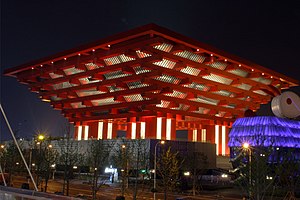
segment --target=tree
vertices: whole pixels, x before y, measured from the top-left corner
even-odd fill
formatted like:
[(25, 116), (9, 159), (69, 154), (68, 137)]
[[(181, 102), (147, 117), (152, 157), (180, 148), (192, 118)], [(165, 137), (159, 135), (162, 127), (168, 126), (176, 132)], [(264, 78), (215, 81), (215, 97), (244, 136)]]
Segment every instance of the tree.
[(53, 148), (51, 144), (51, 141), (46, 141), (48, 142), (45, 142), (44, 148), (42, 151), (42, 155), (43, 159), (42, 164), (42, 176), (45, 180), (45, 190), (43, 191), (47, 192), (48, 183), (52, 170), (52, 165), (56, 163), (58, 159), (58, 152), (54, 149)]
[(79, 164), (83, 157), (84, 156), (80, 154), (80, 148), (79, 143), (75, 141), (71, 138), (70, 131), (70, 125), (66, 125), (68, 126), (64, 127), (64, 131), (66, 136), (65, 138), (58, 141), (58, 145), (60, 146), (60, 151), (59, 160), (62, 165), (63, 165), (64, 169), (64, 174), (63, 191), (64, 195), (66, 193), (67, 197), (69, 194), (69, 190), (70, 180), (73, 176), (73, 168), (74, 166)]
[[(131, 158), (133, 165), (132, 167), (134, 170), (135, 179), (133, 191), (133, 199), (135, 200), (137, 199), (138, 185), (138, 179), (141, 170), (144, 170), (144, 173), (147, 172), (149, 169), (149, 151), (150, 147), (145, 140), (138, 139), (136, 140), (131, 140), (131, 149), (133, 150), (132, 153), (132, 158)], [(144, 175), (143, 173), (143, 182), (144, 180)]]
[(184, 165), (187, 170), (187, 171), (191, 171), (192, 185), (192, 190), (194, 197), (196, 194), (196, 192), (199, 188), (198, 179), (199, 181), (199, 176), (204, 173), (207, 169), (208, 165), (208, 158), (205, 154), (201, 152), (197, 152), (193, 151), (191, 155), (190, 153), (187, 158), (187, 159), (184, 160), (185, 165)]
[(161, 154), (160, 155), (157, 164), (157, 168), (158, 172), (162, 179), (162, 184), (164, 192), (164, 199), (166, 200), (167, 198), (167, 191), (169, 190), (173, 190), (176, 186), (177, 183), (179, 179), (179, 170), (181, 166), (182, 162), (178, 159), (178, 152), (174, 153), (171, 151), (171, 147), (169, 147), (167, 151), (165, 151)]
[(134, 175), (134, 179), (133, 194), (132, 192), (133, 199), (137, 199), (138, 191), (138, 180), (142, 170), (143, 170), (143, 179), (145, 174), (149, 169), (149, 153), (150, 147), (149, 143), (145, 140), (140, 139), (132, 140), (128, 140), (123, 138), (123, 139), (118, 140), (115, 146), (113, 154), (113, 160), (115, 165), (120, 169), (121, 173), (121, 177), (122, 183), (121, 188), (122, 196), (124, 196), (125, 188), (129, 188), (129, 177)]
[(241, 148), (240, 150), (239, 157), (234, 160), (235, 164), (233, 165), (238, 165), (237, 170), (239, 173), (238, 177), (235, 181), (243, 190), (244, 192), (248, 193), (249, 198), (254, 198), (257, 200), (265, 199), (266, 195), (272, 194), (271, 193), (272, 186), (274, 182), (274, 175), (272, 167), (269, 163), (269, 159), (272, 152), (272, 148), (265, 147), (261, 146), (257, 146), (253, 147), (250, 147), (246, 149)]
[(123, 197), (125, 193), (125, 183), (127, 188), (128, 187), (129, 181), (129, 164), (131, 163), (132, 149), (130, 141), (122, 138), (116, 142), (114, 149), (113, 156), (112, 156), (114, 164), (121, 172), (122, 185), (121, 186), (121, 193)]
[[(16, 146), (13, 142), (9, 142), (11, 143), (7, 143), (3, 149), (1, 159), (1, 164), (3, 167), (3, 171), (8, 173), (9, 174), (8, 179), (8, 185), (12, 183), (12, 177), (19, 168), (20, 170), (20, 165), (22, 165), (21, 158), (21, 157), (18, 150)], [(23, 146), (21, 142), (19, 145), (21, 149), (23, 149), (22, 146)]]
[(111, 149), (111, 144), (107, 142), (106, 143), (102, 140), (91, 140), (90, 143), (90, 148), (88, 151), (87, 159), (88, 163), (88, 165), (92, 168), (93, 172), (92, 185), (92, 193), (93, 199), (96, 199), (96, 195), (98, 190), (98, 180), (101, 174), (102, 173), (100, 173), (105, 165), (106, 164), (107, 164), (108, 159)]
[[(35, 171), (36, 175), (36, 179), (37, 187), (41, 186), (41, 191), (47, 191), (48, 183), (52, 169), (52, 165), (56, 163), (58, 160), (58, 151), (54, 149), (53, 148), (51, 142), (51, 138), (41, 134), (36, 136), (36, 140), (35, 140), (30, 148), (30, 152), (29, 158), (30, 162), (34, 161), (34, 166), (36, 169)], [(45, 182), (45, 187), (43, 187), (43, 178)], [(38, 138), (41, 137), (43, 138)]]
[(280, 151), (280, 148), (277, 148), (276, 153), (277, 154), (276, 158), (276, 163), (281, 163), (277, 165), (276, 164), (275, 170), (276, 178), (275, 176), (276, 183), (273, 187), (277, 189), (277, 192), (280, 188), (284, 194), (285, 192), (285, 198), (283, 199), (291, 199), (289, 200), (295, 199), (295, 190), (298, 186), (299, 189), (300, 179), (300, 164), (298, 160), (297, 159), (297, 149), (295, 148), (291, 148), (287, 150), (284, 150)]
[[(274, 150), (273, 143), (274, 145), (274, 140), (263, 134), (255, 134), (248, 138), (252, 143), (250, 144), (246, 142), (240, 141), (241, 147), (236, 147), (232, 149), (236, 157), (232, 159), (232, 163), (235, 169), (235, 172), (239, 173), (237, 178), (235, 181), (244, 191), (250, 198), (254, 198), (258, 200), (264, 199), (268, 195), (270, 195), (272, 191), (272, 187), (274, 183), (274, 169), (272, 165), (270, 160), (272, 153)], [(268, 146), (265, 145), (268, 144)]]

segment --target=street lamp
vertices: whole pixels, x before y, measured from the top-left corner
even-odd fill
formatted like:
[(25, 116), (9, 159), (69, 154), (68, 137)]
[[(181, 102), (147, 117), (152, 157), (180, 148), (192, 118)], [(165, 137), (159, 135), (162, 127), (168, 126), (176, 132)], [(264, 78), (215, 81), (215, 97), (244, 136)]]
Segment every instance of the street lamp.
[(46, 137), (42, 134), (40, 134), (39, 133), (38, 138), (39, 141), (43, 141), (45, 138)]
[[(39, 134), (37, 137), (37, 143), (35, 144), (39, 145), (39, 154), (37, 166), (37, 179), (36, 181), (38, 187), (39, 184), (39, 178), (40, 178), (39, 176), (41, 168), (42, 158), (42, 143), (45, 139), (45, 138), (44, 134)], [(43, 187), (41, 183), (41, 190), (43, 190)]]
[[(122, 170), (121, 168), (122, 176), (122, 190), (121, 192), (123, 197), (124, 197), (125, 189), (125, 179), (126, 177), (124, 176), (128, 174), (126, 174), (128, 169), (125, 168), (127, 168), (127, 159), (125, 153), (126, 155), (126, 145), (124, 144), (121, 145), (122, 151)], [(128, 181), (127, 179), (127, 183), (128, 185)], [(125, 160), (126, 158), (126, 162)], [(126, 172), (125, 170), (126, 169)]]
[(244, 144), (243, 142), (243, 148), (246, 150), (248, 150), (250, 147), (249, 143), (245, 142)]
[(162, 141), (157, 142), (154, 149), (154, 186), (153, 190), (154, 194), (154, 200), (156, 200), (156, 175), (157, 169), (156, 170), (157, 165), (156, 167), (157, 161), (157, 148), (158, 144), (162, 144), (161, 145), (165, 144), (165, 141), (162, 140)]
[(249, 195), (251, 198), (252, 192), (251, 193), (252, 188), (252, 178), (251, 161), (252, 153), (250, 145), (248, 142), (244, 142), (242, 146), (245, 151), (249, 151), (249, 188), (250, 186), (249, 191)]

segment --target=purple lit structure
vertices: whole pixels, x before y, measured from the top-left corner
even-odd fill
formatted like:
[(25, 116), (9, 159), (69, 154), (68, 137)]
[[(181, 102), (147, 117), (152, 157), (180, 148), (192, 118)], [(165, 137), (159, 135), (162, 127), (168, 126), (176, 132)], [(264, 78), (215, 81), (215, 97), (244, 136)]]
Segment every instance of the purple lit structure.
[(248, 142), (250, 146), (257, 147), (255, 146), (266, 147), (271, 147), (296, 148), (300, 148), (300, 121), (291, 120), (287, 119), (270, 116), (258, 116), (254, 117), (249, 117), (241, 118), (237, 119), (233, 125), (229, 135), (229, 141), (228, 145), (230, 148), (237, 147), (242, 147), (243, 143)]

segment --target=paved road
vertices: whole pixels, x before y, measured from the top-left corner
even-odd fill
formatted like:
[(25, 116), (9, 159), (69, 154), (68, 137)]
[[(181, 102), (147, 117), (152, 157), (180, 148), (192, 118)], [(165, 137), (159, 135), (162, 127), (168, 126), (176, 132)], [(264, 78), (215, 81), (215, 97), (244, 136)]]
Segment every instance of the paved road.
[[(218, 199), (227, 200), (236, 200), (242, 198), (223, 197), (219, 195), (213, 194), (203, 194), (195, 196), (182, 195), (174, 194), (168, 194), (168, 200), (174, 200), (179, 197), (184, 197), (185, 200), (220, 200)], [(121, 189), (115, 185), (107, 186), (101, 187), (97, 194), (99, 200), (115, 200), (117, 196), (121, 195)], [(81, 194), (91, 197), (91, 186), (84, 184), (79, 184), (82, 182), (76, 181), (71, 181), (69, 195), (74, 196)], [(48, 186), (47, 192), (52, 193), (58, 191), (62, 191), (62, 181), (50, 180)], [(153, 198), (153, 193), (148, 190), (149, 189), (142, 190), (142, 188), (139, 188), (137, 199), (140, 200), (145, 200), (143, 199), (152, 200)], [(23, 177), (14, 177), (13, 182), (14, 187), (20, 188), (23, 182), (27, 182), (27, 179)], [(131, 190), (127, 190), (125, 193), (126, 200), (133, 200), (132, 196), (133, 192)], [(163, 193), (156, 193), (156, 200), (163, 200)], [(33, 188), (32, 185), (29, 187)]]

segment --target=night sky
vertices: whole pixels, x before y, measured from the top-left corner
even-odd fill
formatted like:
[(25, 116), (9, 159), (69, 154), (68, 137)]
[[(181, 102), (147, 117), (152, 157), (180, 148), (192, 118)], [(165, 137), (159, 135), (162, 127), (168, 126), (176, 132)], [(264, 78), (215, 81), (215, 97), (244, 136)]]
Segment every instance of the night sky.
[[(300, 81), (300, 5), (299, 1), (239, 1), (187, 0), (176, 1), (150, 0), (146, 1), (124, 0), (110, 0), (104, 1), (80, 0), (1, 0), (1, 70), (12, 67), (90, 42), (149, 23), (154, 23), (213, 46), (294, 78)], [(29, 92), (27, 86), (19, 84), (14, 78), (1, 76), (1, 102), (6, 112), (12, 126), (18, 136), (28, 138), (39, 132), (45, 132), (49, 135), (57, 136), (62, 134), (62, 127), (66, 120), (62, 116), (59, 111), (54, 111), (50, 105), (40, 101), (36, 94)], [(1, 126), (0, 140), (11, 139), (2, 119)]]

